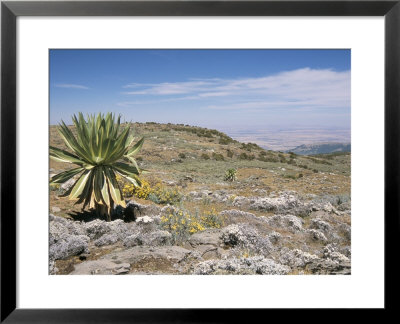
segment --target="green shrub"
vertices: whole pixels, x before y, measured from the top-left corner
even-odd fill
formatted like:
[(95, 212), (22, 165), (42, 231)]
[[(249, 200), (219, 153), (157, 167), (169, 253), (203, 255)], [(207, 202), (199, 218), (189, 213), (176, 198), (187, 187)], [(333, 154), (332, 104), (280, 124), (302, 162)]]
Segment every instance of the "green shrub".
[(244, 160), (254, 160), (255, 158), (255, 156), (253, 154), (251, 155), (245, 153), (241, 153), (239, 156), (239, 159)]
[(234, 181), (237, 179), (236, 174), (237, 174), (237, 170), (232, 168), (228, 169), (225, 173), (225, 175), (224, 180), (227, 181), (233, 182)]
[(212, 156), (214, 160), (215, 159), (217, 161), (224, 161), (224, 156), (222, 154), (213, 152)]
[[(74, 164), (78, 167), (57, 174), (50, 179), (50, 183), (61, 184), (78, 175), (79, 177), (74, 184), (69, 193), (69, 200), (75, 200), (75, 204), (83, 204), (82, 210), (88, 207), (96, 210), (97, 215), (111, 221), (111, 212), (116, 205), (126, 206), (121, 190), (118, 185), (116, 176), (120, 175), (135, 186), (140, 187), (141, 183), (139, 177), (141, 173), (134, 157), (143, 146), (144, 137), (134, 144), (129, 123), (125, 123), (125, 127), (121, 130), (120, 115), (115, 121), (115, 115), (108, 113), (88, 116), (86, 121), (82, 113), (77, 116), (73, 115), (72, 120), (76, 129), (75, 133), (62, 121), (57, 129), (62, 137), (69, 151), (50, 146), (49, 149), (51, 158), (59, 162), (65, 162)], [(130, 162), (121, 162), (125, 160)]]
[(227, 152), (227, 156), (230, 158), (232, 158), (234, 154), (231, 150), (228, 149)]
[(210, 158), (208, 154), (204, 153), (201, 155), (201, 158), (205, 160), (209, 160)]
[(239, 159), (243, 160), (247, 160), (248, 159), (248, 155), (246, 153), (242, 153), (239, 155)]
[(178, 157), (179, 155), (179, 158), (184, 159), (186, 158), (186, 155), (183, 153), (179, 153)]
[(193, 213), (182, 208), (178, 209), (173, 208), (169, 208), (166, 213), (166, 214), (161, 217), (161, 227), (165, 230), (169, 231), (172, 235), (173, 244), (182, 244), (193, 234), (204, 230), (207, 228), (221, 228), (224, 224), (224, 218), (218, 215), (214, 207), (209, 211), (205, 211), (201, 216), (197, 210)]

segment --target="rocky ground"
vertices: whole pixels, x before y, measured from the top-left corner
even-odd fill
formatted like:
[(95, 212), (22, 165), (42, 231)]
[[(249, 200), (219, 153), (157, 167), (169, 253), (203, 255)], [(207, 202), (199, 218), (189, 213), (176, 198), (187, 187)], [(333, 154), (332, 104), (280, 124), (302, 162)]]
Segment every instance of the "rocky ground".
[[(185, 241), (174, 243), (172, 232), (162, 226), (162, 217), (178, 207), (160, 205), (152, 203), (145, 205), (133, 200), (129, 201), (127, 210), (116, 210), (115, 220), (108, 222), (101, 220), (79, 221), (57, 216), (57, 208), (50, 214), (49, 263), (49, 274), (69, 274), (73, 275), (106, 274), (196, 274), (200, 275), (225, 274), (351, 274), (351, 233), (350, 220), (351, 212), (350, 203), (330, 198), (311, 195), (299, 197), (295, 191), (286, 191), (250, 197), (234, 196), (225, 190), (191, 191), (184, 199), (194, 202), (206, 199), (227, 207), (217, 214), (223, 221), (221, 228), (206, 228), (191, 235)], [(135, 221), (124, 222), (124, 214), (133, 209), (137, 212)]]
[[(144, 145), (136, 158), (140, 168), (150, 171), (140, 177), (146, 185), (138, 192), (127, 190), (122, 179), (119, 184), (125, 196), (130, 201), (128, 209), (116, 208), (112, 223), (100, 220), (88, 211), (82, 212), (81, 207), (62, 195), (77, 179), (73, 179), (59, 186), (50, 186), (50, 274), (350, 274), (351, 242), (351, 153), (337, 153), (308, 156), (266, 150), (253, 143), (241, 143), (218, 131), (185, 125), (149, 123), (131, 124), (136, 136), (145, 138)], [(50, 145), (68, 150), (55, 126), (50, 126)], [(74, 166), (73, 165), (50, 160), (50, 177)], [(225, 178), (228, 169), (236, 169), (236, 178), (231, 181)], [(172, 214), (175, 223), (169, 223)]]

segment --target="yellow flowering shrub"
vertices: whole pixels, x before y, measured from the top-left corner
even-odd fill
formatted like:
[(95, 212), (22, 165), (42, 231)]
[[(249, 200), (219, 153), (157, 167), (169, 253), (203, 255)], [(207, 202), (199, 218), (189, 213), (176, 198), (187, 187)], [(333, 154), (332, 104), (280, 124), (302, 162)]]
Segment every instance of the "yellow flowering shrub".
[(188, 239), (190, 235), (204, 230), (207, 228), (219, 228), (223, 226), (223, 219), (219, 216), (214, 208), (208, 211), (201, 215), (196, 211), (195, 213), (191, 213), (187, 210), (170, 208), (165, 215), (161, 216), (161, 227), (165, 230), (169, 231), (172, 235), (175, 243), (181, 243)]
[(58, 191), (60, 188), (60, 184), (56, 184), (52, 183), (49, 185), (50, 191)]
[(224, 221), (223, 217), (219, 215), (214, 207), (212, 207), (210, 211), (206, 211), (201, 217), (200, 216), (202, 224), (206, 227), (211, 228), (220, 228), (224, 225)]
[(152, 190), (149, 183), (144, 180), (140, 180), (142, 181), (142, 185), (141, 187), (137, 187), (132, 184), (133, 183), (125, 183), (122, 190), (125, 197), (126, 195), (127, 197), (132, 196), (143, 199), (147, 199)]
[(156, 203), (161, 204), (175, 204), (182, 199), (182, 195), (177, 188), (167, 188), (159, 181), (152, 187), (148, 181), (141, 179), (142, 185), (141, 187), (135, 187), (132, 183), (124, 182), (123, 178), (117, 176), (117, 179), (125, 197), (131, 197), (133, 196), (142, 199), (148, 199)]
[(206, 228), (201, 224), (201, 221), (197, 214), (192, 214), (185, 210), (180, 209), (176, 210), (171, 208), (168, 213), (161, 217), (161, 224), (162, 228), (170, 232), (172, 235), (174, 243), (181, 243), (187, 239), (190, 235), (200, 231), (202, 231)]
[(172, 189), (170, 188), (165, 187), (161, 182), (157, 182), (153, 188), (151, 190), (149, 198), (151, 200), (154, 202), (161, 204), (175, 204), (178, 202), (182, 199), (182, 195), (176, 187)]

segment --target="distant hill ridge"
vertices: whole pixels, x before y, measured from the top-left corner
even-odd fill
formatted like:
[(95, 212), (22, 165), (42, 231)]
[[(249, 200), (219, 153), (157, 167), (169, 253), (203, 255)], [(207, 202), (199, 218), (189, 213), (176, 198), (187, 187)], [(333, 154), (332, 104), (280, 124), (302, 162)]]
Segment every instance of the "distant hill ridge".
[(335, 143), (329, 142), (331, 143), (324, 142), (326, 143), (304, 144), (296, 147), (285, 152), (292, 152), (296, 154), (303, 155), (327, 154), (331, 153), (342, 152), (351, 152), (351, 144), (349, 143)]

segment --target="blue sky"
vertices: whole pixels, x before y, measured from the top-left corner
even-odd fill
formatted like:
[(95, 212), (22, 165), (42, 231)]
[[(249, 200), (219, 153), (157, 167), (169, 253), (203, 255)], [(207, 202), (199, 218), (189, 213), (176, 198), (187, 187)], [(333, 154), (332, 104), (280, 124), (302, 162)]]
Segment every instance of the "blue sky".
[(320, 127), (350, 129), (350, 50), (50, 50), (50, 124), (58, 124), (62, 118), (69, 125), (72, 115), (77, 112), (92, 113), (111, 111), (122, 115), (124, 120), (135, 122), (147, 121), (181, 123), (225, 130), (229, 128), (248, 129), (274, 127), (282, 129)]

